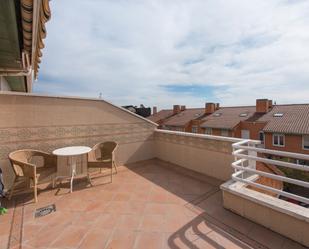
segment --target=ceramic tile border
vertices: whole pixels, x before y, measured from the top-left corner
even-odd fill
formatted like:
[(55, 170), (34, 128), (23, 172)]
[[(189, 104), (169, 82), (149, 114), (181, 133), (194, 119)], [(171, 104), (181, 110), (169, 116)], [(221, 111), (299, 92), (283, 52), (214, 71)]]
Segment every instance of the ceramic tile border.
[(123, 124), (119, 123), (117, 124), (104, 124), (86, 125), (64, 126), (27, 127), (15, 128), (10, 128), (0, 129), (0, 160), (7, 159), (8, 154), (12, 151), (26, 148), (33, 149), (37, 149), (49, 152), (60, 147), (76, 145), (81, 145), (92, 146), (98, 142), (111, 140), (123, 144), (133, 143), (146, 141), (154, 139), (154, 129), (147, 124), (139, 123), (131, 123)]

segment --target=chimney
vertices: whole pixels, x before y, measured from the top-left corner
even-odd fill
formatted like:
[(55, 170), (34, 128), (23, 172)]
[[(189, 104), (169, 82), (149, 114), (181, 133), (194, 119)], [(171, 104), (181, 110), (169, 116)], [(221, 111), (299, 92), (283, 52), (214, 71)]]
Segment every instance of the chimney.
[(269, 110), (271, 110), (273, 106), (273, 101), (271, 100), (269, 100)]
[(216, 105), (215, 103), (206, 103), (205, 106), (205, 113), (208, 114), (212, 114), (214, 111), (215, 113)]
[(153, 108), (153, 115), (157, 113), (157, 107), (155, 105)]
[(257, 99), (256, 102), (256, 112), (261, 113), (266, 113), (268, 112), (270, 108), (269, 107), (270, 101), (267, 99)]
[(181, 106), (181, 111), (182, 111), (186, 110), (186, 106), (184, 105)]
[(181, 108), (180, 105), (174, 105), (173, 108), (173, 114), (177, 114), (181, 112)]
[(216, 111), (220, 109), (220, 104), (218, 103), (216, 103), (215, 109)]

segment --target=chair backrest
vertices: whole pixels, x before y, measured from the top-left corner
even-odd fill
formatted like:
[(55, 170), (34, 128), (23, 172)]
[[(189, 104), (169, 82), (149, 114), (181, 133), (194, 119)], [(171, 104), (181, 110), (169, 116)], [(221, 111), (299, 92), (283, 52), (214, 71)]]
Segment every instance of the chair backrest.
[(30, 150), (16, 150), (18, 151), (11, 152), (9, 155), (9, 159), (12, 165), (14, 172), (17, 176), (23, 176), (23, 171), (22, 164), (24, 163), (28, 163), (30, 158), (31, 158), (32, 154)]
[(116, 142), (112, 141), (105, 141), (107, 142), (100, 143), (95, 145), (92, 150), (91, 153), (91, 155), (89, 155), (90, 159), (96, 159), (94, 160), (100, 159), (104, 159), (102, 160), (108, 159), (112, 159), (112, 154), (115, 150), (118, 144)]
[(41, 151), (33, 150), (29, 149), (25, 149), (23, 150), (18, 150), (10, 153), (9, 156), (8, 156), (13, 168), (14, 172), (17, 176), (22, 176), (24, 175), (23, 168), (24, 167), (22, 167), (24, 163), (31, 163), (31, 159), (36, 156), (43, 156)]

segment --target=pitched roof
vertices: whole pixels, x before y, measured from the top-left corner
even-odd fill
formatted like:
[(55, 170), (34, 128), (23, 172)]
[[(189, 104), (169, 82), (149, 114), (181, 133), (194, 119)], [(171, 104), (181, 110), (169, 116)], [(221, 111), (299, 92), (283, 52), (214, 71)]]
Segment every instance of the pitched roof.
[[(309, 104), (295, 104), (291, 105), (278, 105), (274, 106), (272, 110), (261, 117), (257, 120), (267, 122), (267, 123), (263, 130), (266, 132), (274, 132), (292, 134), (309, 134)], [(276, 117), (273, 115), (277, 113), (278, 115), (279, 113), (284, 114), (280, 117)]]
[[(201, 126), (201, 127), (205, 128), (207, 127), (212, 128), (231, 129), (235, 127), (239, 122), (247, 119), (252, 116), (255, 112), (256, 108), (255, 106), (247, 106), (243, 107), (222, 107), (218, 110), (217, 111), (201, 120), (205, 122), (203, 122)], [(241, 114), (245, 114), (242, 117)]]
[(161, 110), (155, 114), (154, 114), (146, 118), (150, 120), (151, 120), (151, 121), (156, 123), (163, 119), (165, 119), (173, 115), (173, 110), (169, 109), (163, 109), (165, 110)]
[(196, 119), (202, 116), (205, 112), (205, 108), (191, 108), (180, 112), (180, 113), (169, 118), (168, 117), (167, 121), (163, 123), (168, 126), (183, 126), (185, 125), (192, 120)]

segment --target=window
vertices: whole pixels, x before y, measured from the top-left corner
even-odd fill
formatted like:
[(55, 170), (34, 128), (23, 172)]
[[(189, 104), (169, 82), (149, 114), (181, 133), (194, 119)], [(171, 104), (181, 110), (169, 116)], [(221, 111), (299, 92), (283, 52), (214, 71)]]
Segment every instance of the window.
[(212, 128), (205, 128), (205, 134), (210, 135), (212, 135)]
[(283, 117), (283, 113), (276, 113), (272, 116), (277, 117)]
[(246, 139), (250, 139), (250, 131), (248, 130), (241, 130), (241, 138)]
[(247, 117), (249, 115), (246, 113), (242, 113), (238, 116), (243, 117)]
[(223, 136), (228, 137), (229, 135), (229, 134), (228, 130), (224, 129), (222, 129), (221, 132), (221, 136)]
[(216, 117), (220, 117), (222, 114), (223, 113), (216, 113), (212, 116)]
[(265, 138), (264, 133), (265, 132), (261, 131), (259, 133), (259, 139), (262, 143), (263, 144), (264, 144), (264, 140)]
[(284, 147), (285, 145), (285, 136), (282, 134), (273, 134), (273, 146)]
[(192, 133), (198, 133), (198, 126), (194, 125), (193, 127), (192, 125)]
[(304, 135), (303, 138), (303, 149), (308, 150), (309, 150), (309, 135)]

